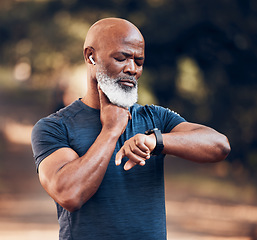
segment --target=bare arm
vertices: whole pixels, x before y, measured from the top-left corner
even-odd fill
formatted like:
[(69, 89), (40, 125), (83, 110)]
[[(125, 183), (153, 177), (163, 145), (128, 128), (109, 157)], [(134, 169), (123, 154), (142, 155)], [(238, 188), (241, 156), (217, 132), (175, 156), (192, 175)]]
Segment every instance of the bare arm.
[(230, 147), (229, 143), (227, 139), (223, 134), (219, 133), (213, 129), (202, 125), (185, 122), (176, 126), (171, 132), (167, 134), (163, 134), (164, 147), (163, 154), (169, 154), (174, 155), (182, 158), (196, 162), (202, 163), (209, 162), (215, 162), (223, 160), (226, 158), (230, 151)]
[[(230, 151), (230, 146), (228, 141), (226, 137), (213, 129), (202, 125), (185, 122), (176, 126), (170, 133), (162, 134), (163, 138), (164, 146), (163, 153), (172, 155), (196, 162), (202, 163), (209, 162), (215, 162), (223, 160), (226, 158)], [(130, 159), (125, 165), (123, 169), (128, 170), (137, 164), (143, 166), (145, 161), (150, 157), (146, 154), (150, 152), (155, 148), (156, 142), (155, 138), (153, 134), (147, 136), (143, 134), (138, 134), (125, 143), (116, 156), (116, 165), (120, 164), (122, 158), (126, 156)], [(145, 143), (144, 148), (141, 147), (142, 143)], [(137, 147), (136, 151), (133, 149)], [(134, 151), (130, 151), (131, 148)]]
[(86, 154), (81, 157), (78, 156), (76, 152), (69, 148), (63, 148), (56, 151), (42, 161), (39, 167), (39, 176), (41, 184), (52, 198), (62, 206), (69, 211), (73, 211), (78, 209), (89, 199), (94, 195), (101, 183), (114, 150), (119, 137), (125, 129), (130, 115), (129, 114), (128, 110), (112, 105), (107, 99), (101, 91), (99, 91), (101, 108), (100, 110), (102, 126), (102, 130), (95, 141), (86, 153)]

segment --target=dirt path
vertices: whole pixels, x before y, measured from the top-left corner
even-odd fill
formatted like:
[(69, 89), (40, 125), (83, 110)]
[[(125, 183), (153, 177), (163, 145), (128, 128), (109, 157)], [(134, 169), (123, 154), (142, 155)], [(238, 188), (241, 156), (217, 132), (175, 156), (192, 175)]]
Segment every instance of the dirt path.
[(28, 199), (28, 196), (6, 196), (1, 196), (0, 203), (0, 239), (3, 240), (35, 240), (58, 239), (58, 225), (56, 220), (55, 209), (54, 203), (46, 196), (30, 196)]
[[(256, 226), (257, 218), (257, 207), (242, 205), (227, 206), (200, 199), (190, 199), (184, 202), (167, 199), (167, 215), (168, 239), (183, 240), (252, 240), (256, 239), (257, 230)], [(55, 206), (52, 200), (43, 193), (35, 196), (12, 195), (2, 195), (0, 201), (0, 240), (35, 240), (58, 239), (58, 226), (55, 211)]]

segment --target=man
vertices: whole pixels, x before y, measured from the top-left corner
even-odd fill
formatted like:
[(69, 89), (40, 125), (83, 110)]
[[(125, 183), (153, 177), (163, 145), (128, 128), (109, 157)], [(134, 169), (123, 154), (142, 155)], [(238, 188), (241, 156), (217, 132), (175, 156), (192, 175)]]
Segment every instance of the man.
[(88, 240), (105, 239), (148, 239), (166, 239), (166, 225), (164, 192), (163, 159), (166, 153), (197, 162), (215, 162), (225, 159), (231, 149), (225, 136), (208, 127), (187, 122), (177, 114), (167, 109), (157, 106), (141, 106), (137, 104), (137, 82), (142, 73), (144, 60), (144, 39), (139, 30), (131, 23), (125, 20), (116, 18), (107, 18), (97, 22), (89, 29), (84, 46), (84, 56), (87, 67), (87, 92), (85, 96), (58, 112), (40, 120), (34, 127), (32, 135), (32, 146), (41, 184), (48, 193), (56, 202), (60, 227), (60, 239), (84, 239)]

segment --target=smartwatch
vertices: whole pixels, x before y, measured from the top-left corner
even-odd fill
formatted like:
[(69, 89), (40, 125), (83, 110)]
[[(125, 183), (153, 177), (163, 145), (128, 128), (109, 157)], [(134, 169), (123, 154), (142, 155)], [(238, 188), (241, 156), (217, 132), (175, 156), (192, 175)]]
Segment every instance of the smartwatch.
[(146, 135), (150, 135), (150, 134), (154, 133), (154, 134), (156, 138), (156, 145), (154, 149), (151, 153), (153, 155), (157, 155), (161, 154), (162, 151), (164, 147), (163, 142), (163, 140), (161, 132), (158, 128), (154, 128), (154, 129), (147, 130), (145, 133)]

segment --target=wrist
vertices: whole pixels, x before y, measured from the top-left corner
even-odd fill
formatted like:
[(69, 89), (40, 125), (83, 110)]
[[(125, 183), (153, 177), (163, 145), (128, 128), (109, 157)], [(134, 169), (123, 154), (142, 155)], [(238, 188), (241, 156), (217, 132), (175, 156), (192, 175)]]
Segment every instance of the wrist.
[(155, 149), (156, 145), (156, 138), (154, 134), (149, 134), (151, 135), (147, 135), (148, 140), (147, 141), (148, 144), (147, 145), (149, 148), (150, 152), (151, 152)]
[(121, 134), (120, 129), (110, 128), (105, 128), (103, 127), (101, 131), (101, 135), (102, 134), (111, 139), (118, 139), (122, 133)]

